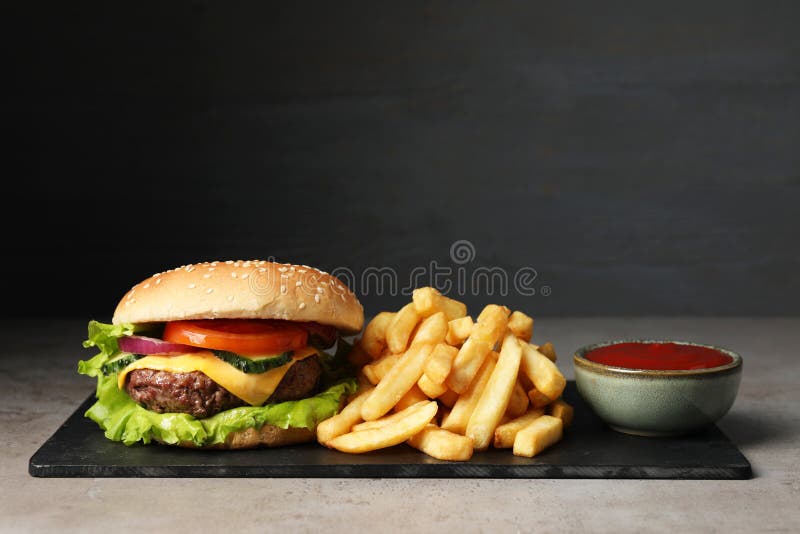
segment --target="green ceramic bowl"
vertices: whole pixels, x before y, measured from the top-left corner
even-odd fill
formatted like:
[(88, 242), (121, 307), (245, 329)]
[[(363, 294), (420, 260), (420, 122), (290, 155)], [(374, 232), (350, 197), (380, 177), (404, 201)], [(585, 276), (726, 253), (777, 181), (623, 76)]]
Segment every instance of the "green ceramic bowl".
[[(729, 411), (737, 394), (742, 372), (742, 357), (724, 348), (688, 342), (667, 340), (617, 340), (584, 346), (574, 354), (574, 364), (577, 388), (581, 396), (610, 427), (621, 432), (645, 436), (666, 436), (683, 434), (699, 430), (715, 422)], [(650, 370), (616, 367), (591, 361), (584, 356), (595, 348), (619, 343), (674, 343), (711, 348), (731, 357), (733, 361), (717, 367), (691, 370)]]

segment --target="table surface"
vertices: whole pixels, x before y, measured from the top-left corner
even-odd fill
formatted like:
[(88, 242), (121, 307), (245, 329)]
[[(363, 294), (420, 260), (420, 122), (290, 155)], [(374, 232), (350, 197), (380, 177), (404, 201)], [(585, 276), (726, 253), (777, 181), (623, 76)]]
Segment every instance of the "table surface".
[(718, 424), (752, 463), (754, 479), (737, 481), (623, 480), (372, 479), (39, 479), (27, 475), (28, 459), (92, 390), (92, 381), (75, 373), (75, 361), (90, 354), (79, 347), (85, 331), (84, 321), (49, 319), (4, 322), (2, 333), (5, 352), (0, 360), (0, 424), (5, 431), (0, 438), (0, 531), (62, 530), (88, 532), (100, 531), (155, 530), (201, 525), (206, 529), (316, 531), (333, 527), (359, 530), (414, 531), (557, 531), (629, 532), (633, 531), (788, 532), (800, 530), (800, 361), (796, 353), (800, 318), (539, 318), (536, 323), (535, 340), (552, 340), (560, 356), (559, 365), (568, 378), (574, 377), (570, 355), (578, 346), (605, 339), (627, 337), (681, 338), (729, 347), (743, 355), (745, 364), (740, 393), (730, 413)]

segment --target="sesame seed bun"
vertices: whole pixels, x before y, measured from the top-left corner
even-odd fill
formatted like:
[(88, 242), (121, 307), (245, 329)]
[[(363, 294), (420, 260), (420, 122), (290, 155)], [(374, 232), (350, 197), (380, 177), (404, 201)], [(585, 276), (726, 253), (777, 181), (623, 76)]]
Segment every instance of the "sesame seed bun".
[(154, 275), (131, 288), (118, 305), (113, 316), (113, 323), (142, 323), (221, 318), (233, 319), (278, 319), (296, 321), (310, 321), (333, 326), (347, 333), (358, 333), (363, 325), (363, 309), (357, 298), (339, 279), (312, 267), (252, 260), (244, 261), (207, 262), (184, 266)]
[(181, 442), (175, 445), (184, 448), (219, 449), (228, 450), (249, 449), (263, 447), (276, 447), (309, 442), (316, 440), (316, 432), (306, 428), (289, 428), (285, 429), (271, 425), (266, 424), (259, 428), (251, 428), (229, 433), (224, 443), (203, 447), (197, 447), (191, 442)]

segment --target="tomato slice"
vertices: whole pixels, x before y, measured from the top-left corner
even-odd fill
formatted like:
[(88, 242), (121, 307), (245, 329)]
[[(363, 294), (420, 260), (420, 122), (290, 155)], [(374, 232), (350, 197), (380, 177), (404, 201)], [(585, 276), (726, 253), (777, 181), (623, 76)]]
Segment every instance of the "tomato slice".
[(307, 347), (308, 333), (303, 327), (289, 321), (270, 320), (221, 319), (206, 320), (174, 321), (166, 324), (163, 336), (164, 341), (184, 344), (211, 349), (224, 350), (243, 355), (259, 355), (276, 354)]

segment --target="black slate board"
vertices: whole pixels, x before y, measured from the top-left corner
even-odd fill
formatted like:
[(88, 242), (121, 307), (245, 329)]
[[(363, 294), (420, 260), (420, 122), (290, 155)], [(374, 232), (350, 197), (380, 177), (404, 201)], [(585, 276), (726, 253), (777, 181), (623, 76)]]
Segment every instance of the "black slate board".
[(574, 382), (570, 382), (563, 397), (576, 408), (576, 418), (560, 443), (532, 459), (517, 457), (508, 450), (492, 450), (475, 454), (470, 462), (449, 462), (433, 459), (405, 445), (361, 455), (351, 455), (329, 450), (313, 443), (283, 448), (223, 452), (188, 450), (157, 445), (129, 447), (106, 439), (95, 423), (82, 416), (94, 400), (93, 396), (87, 399), (30, 459), (29, 474), (39, 477), (334, 477), (345, 478), (368, 477), (411, 478), (593, 478), (746, 479), (752, 476), (750, 464), (733, 443), (715, 426), (695, 435), (671, 438), (648, 438), (624, 435), (607, 428), (578, 397)]

